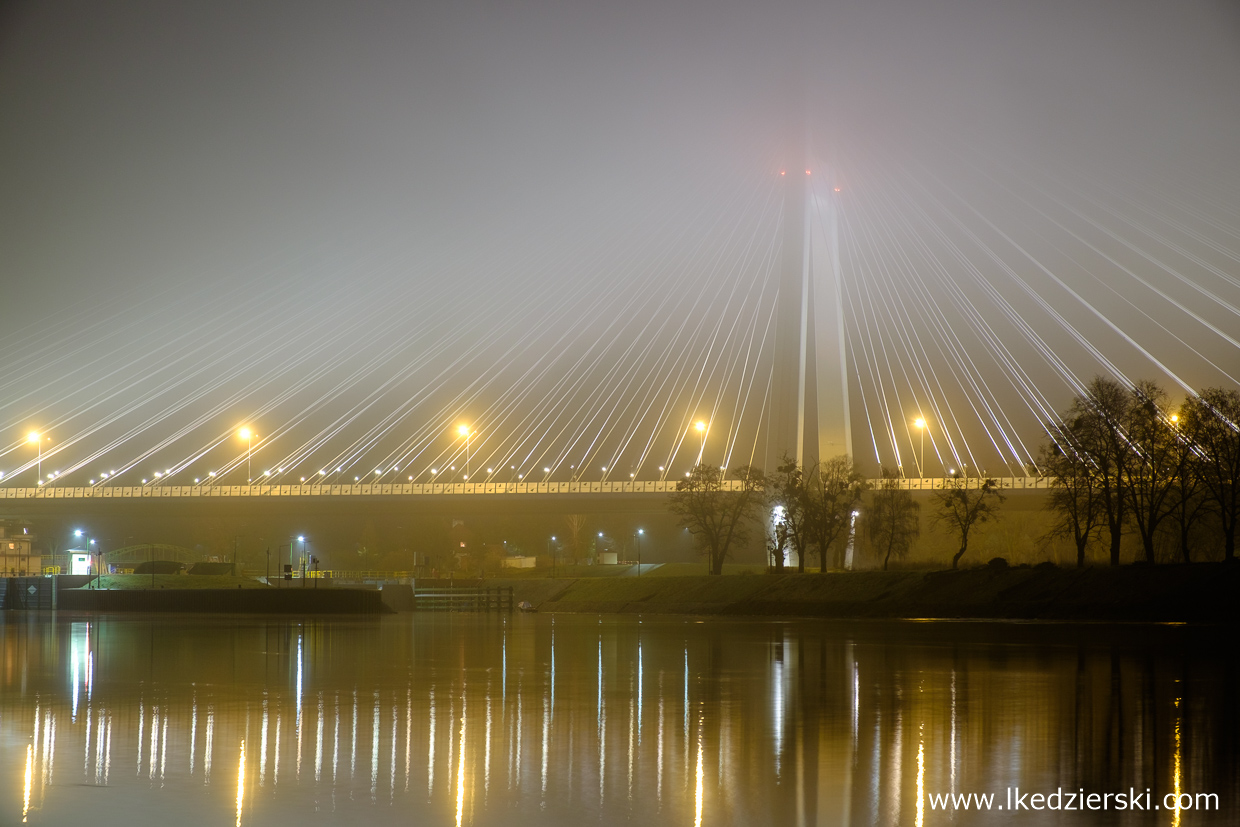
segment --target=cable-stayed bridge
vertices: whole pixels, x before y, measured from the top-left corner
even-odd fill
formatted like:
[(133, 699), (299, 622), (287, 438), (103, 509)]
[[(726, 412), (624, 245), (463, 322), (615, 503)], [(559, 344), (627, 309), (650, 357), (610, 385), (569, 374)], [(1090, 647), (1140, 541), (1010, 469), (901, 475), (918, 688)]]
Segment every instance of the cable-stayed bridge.
[(1171, 169), (1146, 170), (1138, 181), (1096, 170), (1047, 169), (1017, 158), (969, 156), (946, 147), (935, 167), (892, 150), (882, 166), (847, 158), (771, 164), (741, 180), (698, 181), (643, 214), (566, 228), (556, 242), (426, 252), (376, 244), (345, 250), (314, 246), (250, 266), (248, 272), (87, 301), (50, 329), (43, 319), (3, 335), (0, 417), (8, 432), (0, 454), (0, 501), (23, 499), (665, 494), (694, 464), (773, 467), (784, 454), (804, 461), (850, 453), (874, 476), (883, 466), (920, 487), (957, 469), (1032, 487), (1045, 425), (1099, 372), (1125, 382), (1152, 377), (1180, 396), (1202, 386), (1240, 384), (1240, 219), (1228, 181), (1183, 180)]

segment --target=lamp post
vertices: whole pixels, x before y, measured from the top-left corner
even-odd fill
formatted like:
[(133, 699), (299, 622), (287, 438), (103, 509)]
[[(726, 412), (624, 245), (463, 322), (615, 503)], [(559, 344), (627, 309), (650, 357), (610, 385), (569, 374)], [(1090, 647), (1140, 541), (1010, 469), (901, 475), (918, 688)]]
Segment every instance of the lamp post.
[(463, 424), (458, 427), (458, 434), (464, 437), (466, 444), (466, 453), (465, 478), (467, 481), (469, 477), (470, 461), (470, 441), (472, 432), (469, 426)]
[(641, 577), (641, 539), (644, 533), (644, 529), (639, 528), (636, 533), (637, 545), (637, 576)]
[[(89, 561), (93, 554), (91, 547), (95, 542), (88, 534), (84, 534), (83, 530), (75, 528), (74, 533), (75, 538), (83, 539), (85, 543), (85, 549)], [(98, 564), (92, 562), (91, 567), (96, 576), (89, 586), (93, 589), (97, 589), (97, 579), (99, 575), (98, 568)]]
[(552, 535), (548, 542), (548, 550), (553, 562), (553, 578), (557, 577), (557, 558), (556, 549), (554, 544), (556, 539), (555, 535)]
[(38, 453), (38, 476), (40, 484), (42, 483), (41, 464), (41, 452), (43, 439), (40, 433), (33, 431), (28, 434), (27, 442), (36, 444)]
[(237, 434), (241, 439), (245, 439), (247, 443), (247, 485), (252, 479), (251, 462), (252, 432), (250, 428), (246, 427), (242, 427)]
[(926, 422), (923, 417), (918, 417), (913, 423), (920, 433), (920, 452), (918, 458), (918, 465), (919, 477), (925, 478), (924, 469), (924, 443), (926, 426)]
[(298, 536), (297, 539), (302, 545), (300, 560), (302, 586), (304, 589), (307, 572), (306, 559), (306, 541), (304, 536)]
[(694, 427), (700, 434), (702, 440), (697, 465), (701, 465), (703, 461), (707, 429), (707, 422), (700, 420), (695, 423)]

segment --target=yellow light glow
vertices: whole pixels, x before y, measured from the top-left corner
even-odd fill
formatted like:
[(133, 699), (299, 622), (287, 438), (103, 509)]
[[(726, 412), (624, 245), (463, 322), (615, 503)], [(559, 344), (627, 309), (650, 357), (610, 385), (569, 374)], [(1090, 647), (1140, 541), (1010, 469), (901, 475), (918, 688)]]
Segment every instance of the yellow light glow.
[(239, 438), (247, 440), (251, 438), (252, 434), (251, 430), (247, 427), (242, 427), (238, 433)]
[(465, 425), (460, 425), (457, 429), (458, 434), (463, 437), (470, 435), (470, 430), (469, 426)]
[(28, 434), (27, 441), (32, 444), (40, 442), (40, 434), (32, 431)]
[(1170, 418), (1171, 422), (1174, 423), (1178, 422), (1179, 418), (1177, 414), (1172, 414)]
[(33, 775), (33, 745), (28, 744), (27, 747), (24, 778), (24, 788), (23, 805), (22, 822), (27, 824), (30, 809)]
[(702, 432), (706, 429), (706, 422), (698, 420), (694, 426), (697, 431)]
[(919, 741), (917, 761), (917, 775), (916, 779), (917, 789), (917, 800), (915, 820), (916, 827), (923, 827), (924, 823), (924, 804), (926, 796), (924, 790), (925, 759), (924, 752), (924, 741)]
[(696, 782), (695, 787), (695, 816), (694, 823), (695, 827), (702, 827), (703, 805), (704, 770), (703, 763), (703, 746), (700, 731), (699, 733), (695, 778)]
[(462, 698), (461, 724), (460, 728), (458, 753), (459, 757), (456, 798), (456, 827), (462, 827), (463, 821), (463, 808), (465, 792), (466, 719), (465, 710), (466, 705), (464, 697)]
[(921, 429), (925, 427), (926, 423), (924, 419), (919, 417), (913, 423), (916, 428)]
[(238, 770), (238, 776), (236, 796), (236, 827), (240, 827), (242, 819), (245, 787), (246, 758), (245, 753), (245, 743), (242, 739), (240, 746), (240, 752)]

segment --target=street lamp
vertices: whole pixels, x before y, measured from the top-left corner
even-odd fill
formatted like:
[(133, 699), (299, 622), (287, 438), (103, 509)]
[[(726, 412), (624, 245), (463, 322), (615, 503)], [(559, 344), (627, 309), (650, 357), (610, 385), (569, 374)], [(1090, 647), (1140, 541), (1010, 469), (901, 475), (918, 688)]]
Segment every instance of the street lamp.
[(469, 476), (470, 458), (470, 440), (473, 433), (468, 425), (463, 424), (457, 427), (458, 434), (464, 438), (466, 442), (466, 452), (465, 479), (467, 480)]
[[(74, 529), (74, 537), (85, 539), (85, 550), (89, 559), (94, 553), (90, 547), (96, 545), (96, 541), (88, 535), (84, 535), (83, 529)], [(91, 588), (98, 589), (97, 582), (99, 574), (98, 570), (99, 564), (93, 564), (92, 567), (96, 574), (96, 578), (91, 581)]]
[(697, 464), (701, 466), (703, 459), (706, 439), (707, 425), (705, 421), (700, 420), (695, 423), (694, 428), (701, 434), (702, 442)]
[(41, 452), (43, 439), (40, 433), (33, 431), (28, 434), (27, 442), (36, 444), (38, 451), (38, 477), (42, 485), (41, 460)]
[(305, 537), (300, 535), (296, 538), (302, 545), (300, 561), (302, 584), (304, 589), (306, 576), (306, 542)]
[(637, 576), (641, 577), (641, 539), (644, 533), (644, 529), (639, 528), (636, 533), (637, 535), (637, 557), (638, 561), (637, 570)]
[(246, 440), (247, 444), (247, 483), (251, 481), (251, 456), (252, 432), (250, 428), (246, 427), (242, 427), (238, 432), (238, 436), (242, 439)]
[(918, 417), (913, 423), (920, 433), (920, 445), (921, 449), (918, 459), (918, 465), (919, 477), (925, 477), (923, 466), (924, 460), (924, 443), (926, 426), (926, 422), (923, 417)]

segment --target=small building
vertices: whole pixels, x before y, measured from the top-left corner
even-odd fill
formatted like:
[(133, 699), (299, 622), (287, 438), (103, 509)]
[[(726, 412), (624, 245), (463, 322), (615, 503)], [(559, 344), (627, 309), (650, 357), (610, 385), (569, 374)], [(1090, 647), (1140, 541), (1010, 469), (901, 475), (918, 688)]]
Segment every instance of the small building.
[(511, 556), (503, 558), (502, 565), (506, 568), (534, 568), (536, 565), (536, 558), (533, 556)]
[(34, 534), (30, 531), (29, 526), (15, 521), (0, 521), (0, 576), (7, 577), (24, 576), (42, 574), (42, 556), (33, 551)]
[(68, 563), (68, 572), (60, 572), (75, 575), (88, 575), (93, 573), (92, 562), (92, 556), (89, 551), (78, 549), (68, 549), (65, 553)]

